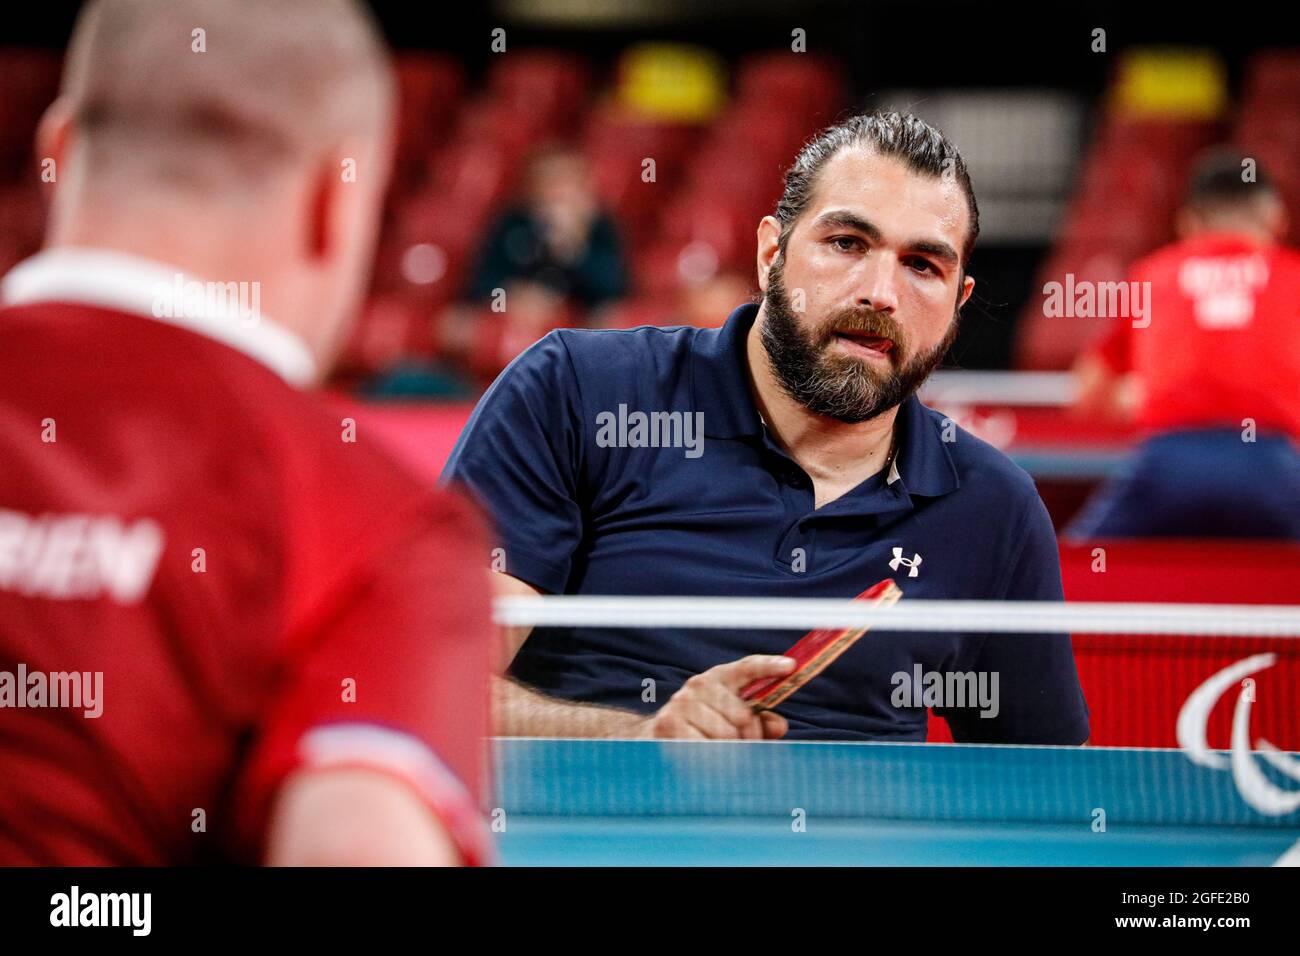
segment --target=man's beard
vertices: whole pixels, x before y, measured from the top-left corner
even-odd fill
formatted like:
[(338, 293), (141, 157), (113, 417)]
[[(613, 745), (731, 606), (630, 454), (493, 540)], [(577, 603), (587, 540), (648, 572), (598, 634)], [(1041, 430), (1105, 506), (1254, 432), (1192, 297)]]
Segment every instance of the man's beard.
[[(868, 420), (908, 399), (941, 362), (959, 329), (956, 315), (943, 340), (933, 350), (904, 361), (902, 357), (907, 355), (907, 334), (891, 315), (868, 309), (851, 310), (835, 314), (815, 328), (805, 330), (791, 308), (779, 257), (770, 269), (765, 297), (765, 320), (759, 335), (782, 390), (813, 412), (850, 424)], [(831, 350), (841, 330), (890, 339), (894, 346), (885, 354), (894, 368), (887, 372), (874, 369), (864, 361)]]

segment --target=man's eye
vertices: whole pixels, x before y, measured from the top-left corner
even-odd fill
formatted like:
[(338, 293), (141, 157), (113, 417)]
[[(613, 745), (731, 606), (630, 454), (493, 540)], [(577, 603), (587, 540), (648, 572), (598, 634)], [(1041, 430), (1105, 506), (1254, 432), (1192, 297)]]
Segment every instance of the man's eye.
[(920, 272), (924, 272), (937, 273), (937, 269), (931, 261), (917, 257), (912, 257), (908, 260), (910, 266)]
[(860, 245), (860, 241), (852, 237), (842, 236), (832, 238), (831, 242), (838, 250), (846, 252), (856, 250)]

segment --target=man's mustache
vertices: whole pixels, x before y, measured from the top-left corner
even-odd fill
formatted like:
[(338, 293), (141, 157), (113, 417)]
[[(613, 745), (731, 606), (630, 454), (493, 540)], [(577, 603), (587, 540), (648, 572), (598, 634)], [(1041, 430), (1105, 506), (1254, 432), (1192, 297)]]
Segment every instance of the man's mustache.
[(852, 310), (838, 315), (823, 324), (821, 336), (823, 343), (827, 343), (839, 333), (851, 333), (888, 339), (893, 342), (895, 354), (906, 354), (906, 334), (895, 320), (887, 314), (871, 310)]

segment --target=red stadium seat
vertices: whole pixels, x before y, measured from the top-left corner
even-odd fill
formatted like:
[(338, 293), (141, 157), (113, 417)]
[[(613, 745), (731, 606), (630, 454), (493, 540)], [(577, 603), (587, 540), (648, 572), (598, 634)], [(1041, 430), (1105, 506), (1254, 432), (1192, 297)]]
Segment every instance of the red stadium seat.
[(736, 143), (744, 143), (746, 155), (777, 166), (790, 162), (809, 131), (799, 118), (786, 113), (774, 112), (761, 104), (741, 105), (727, 112), (710, 130), (709, 144), (734, 149)]
[(755, 54), (744, 59), (736, 71), (735, 86), (738, 100), (760, 103), (770, 110), (787, 110), (806, 117), (814, 127), (829, 122), (845, 102), (842, 72), (834, 61), (801, 53), (783, 53)]
[(684, 243), (678, 241), (659, 241), (639, 251), (632, 261), (633, 281), (637, 294), (649, 298), (670, 299), (682, 285), (682, 278), (679, 269), (679, 262)]
[(510, 104), (516, 115), (533, 115), (540, 127), (561, 135), (572, 133), (584, 114), (590, 78), (586, 63), (580, 56), (549, 50), (522, 50), (492, 60), (488, 85), (493, 94)]
[[(748, 204), (741, 204), (720, 195), (691, 191), (682, 195), (665, 209), (661, 222), (660, 233), (662, 240), (656, 249), (671, 250), (676, 257), (693, 244), (708, 244), (716, 258), (715, 270), (732, 268), (752, 268), (755, 251), (755, 235), (759, 220), (767, 210)], [(700, 264), (682, 263), (686, 278), (708, 278), (700, 273)]]
[(1103, 331), (1107, 319), (1044, 315), (1042, 287), (1048, 282), (1064, 282), (1067, 273), (1073, 274), (1075, 282), (1084, 281), (1097, 283), (1124, 281), (1129, 257), (1115, 251), (1113, 244), (1104, 242), (1081, 244), (1064, 248), (1051, 256), (1039, 274), (1019, 326), (1016, 366), (1028, 370), (1055, 370), (1068, 368), (1082, 347)]
[(699, 137), (699, 129), (693, 125), (645, 120), (614, 109), (599, 109), (591, 111), (581, 137), (586, 149), (597, 152), (615, 147), (655, 159), (658, 166), (676, 168)]
[(38, 123), (45, 109), (57, 96), (61, 65), (61, 55), (51, 51), (20, 48), (0, 48), (0, 121), (0, 181), (30, 176), (34, 161), (32, 144)]
[(398, 189), (412, 189), (419, 184), (410, 180), (413, 174), (423, 172), (423, 165), (432, 149), (446, 138), (465, 86), (464, 68), (457, 60), (444, 56), (402, 52), (396, 58), (399, 107), (397, 162), (400, 174), (406, 178), (398, 181)]
[(0, 186), (0, 234), (18, 248), (35, 252), (41, 245), (44, 233), (46, 200), (34, 176), (29, 174), (11, 186)]
[(738, 153), (734, 143), (715, 141), (704, 146), (696, 156), (687, 178), (688, 188), (706, 194), (717, 195), (739, 202), (747, 202), (753, 205), (766, 205), (776, 200), (780, 190), (780, 166), (777, 162), (743, 152)]
[(487, 224), (488, 206), (481, 202), (474, 204), (443, 194), (427, 193), (411, 200), (401, 211), (399, 221), (382, 245), (376, 270), (379, 289), (397, 291), (427, 304), (446, 302), (461, 294), (467, 271), (471, 266)]
[[(655, 229), (654, 212), (664, 207), (666, 199), (677, 191), (684, 175), (687, 153), (699, 132), (686, 125), (649, 122), (608, 111), (595, 111), (589, 120), (582, 139), (602, 201), (618, 220), (621, 229), (631, 245), (637, 248)], [(654, 160), (654, 181), (645, 180), (646, 160)]]
[(1276, 103), (1287, 107), (1279, 116), (1290, 110), (1300, 101), (1300, 52), (1293, 51), (1271, 50), (1255, 54), (1248, 60), (1245, 75), (1243, 100), (1248, 107), (1259, 103)]
[(400, 359), (408, 356), (430, 354), (431, 340), (428, 311), (401, 297), (390, 295), (371, 299), (366, 303), (339, 361), (339, 373), (346, 375), (367, 375), (387, 368)]
[(664, 296), (656, 295), (625, 300), (614, 304), (604, 311), (602, 327), (613, 329), (626, 329), (644, 326), (660, 326), (674, 324), (677, 320), (676, 315), (670, 304), (666, 304)]
[(532, 110), (510, 98), (490, 93), (471, 98), (462, 111), (453, 136), (455, 144), (474, 142), (488, 143), (512, 155), (516, 161), (522, 160), (533, 147), (546, 140), (555, 138), (560, 134), (556, 124), (542, 111)]
[[(1290, 225), (1286, 241), (1293, 245), (1300, 242), (1300, 119), (1293, 107), (1294, 100), (1286, 102), (1266, 97), (1262, 92), (1244, 105), (1233, 135), (1233, 142), (1239, 145), (1245, 155), (1256, 159), (1260, 165), (1275, 181), (1287, 207)], [(1285, 88), (1285, 83), (1279, 78), (1279, 88)], [(1283, 64), (1275, 68), (1281, 70), (1287, 65)]]

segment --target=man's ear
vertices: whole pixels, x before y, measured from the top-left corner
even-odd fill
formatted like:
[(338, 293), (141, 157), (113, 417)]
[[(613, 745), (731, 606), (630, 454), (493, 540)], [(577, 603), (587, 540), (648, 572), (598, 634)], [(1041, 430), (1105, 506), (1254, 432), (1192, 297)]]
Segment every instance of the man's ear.
[(756, 261), (759, 287), (762, 292), (766, 294), (768, 283), (768, 273), (779, 252), (779, 242), (781, 229), (779, 221), (774, 216), (765, 216), (760, 222), (756, 233), (757, 243)]
[(333, 252), (338, 239), (340, 204), (345, 198), (340, 193), (342, 182), (339, 165), (332, 156), (315, 167), (306, 195), (305, 251), (308, 258), (315, 260), (328, 258)]
[(378, 229), (378, 217), (370, 204), (381, 204), (389, 176), (388, 153), (377, 151), (373, 143), (363, 138), (340, 143), (335, 149), (326, 153), (313, 170), (305, 192), (306, 209), (305, 254), (312, 259), (332, 258), (351, 246), (364, 243), (367, 236)]
[(975, 286), (975, 279), (968, 275), (963, 274), (962, 286), (959, 294), (957, 308), (959, 310), (963, 307), (969, 299)]
[(61, 179), (66, 159), (70, 154), (69, 146), (73, 136), (73, 109), (71, 103), (65, 97), (59, 97), (44, 112), (37, 129), (35, 142), (38, 160), (53, 159), (55, 169), (55, 184)]

